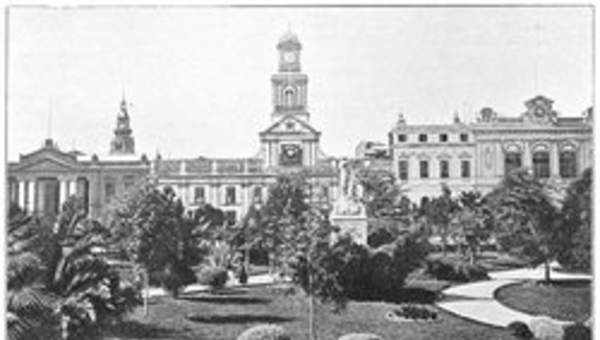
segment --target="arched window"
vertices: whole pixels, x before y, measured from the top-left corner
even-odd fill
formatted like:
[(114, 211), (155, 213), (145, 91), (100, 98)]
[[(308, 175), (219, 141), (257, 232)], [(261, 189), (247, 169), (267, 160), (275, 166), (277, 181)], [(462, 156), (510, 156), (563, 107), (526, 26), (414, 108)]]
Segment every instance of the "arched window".
[(295, 92), (293, 88), (291, 87), (287, 87), (284, 91), (284, 100), (285, 106), (292, 107), (290, 106), (294, 106), (294, 98)]
[(562, 150), (559, 155), (559, 173), (562, 178), (572, 178), (576, 177), (577, 172), (576, 159), (576, 154), (574, 150)]
[(522, 160), (521, 162), (522, 157), (520, 152), (512, 151), (511, 152), (507, 152), (505, 155), (505, 160), (504, 164), (505, 174), (507, 174), (516, 169), (520, 168), (522, 165)]
[(533, 153), (533, 160), (532, 158), (534, 177), (539, 178), (546, 178), (550, 177), (550, 170), (549, 153), (546, 151), (537, 151)]

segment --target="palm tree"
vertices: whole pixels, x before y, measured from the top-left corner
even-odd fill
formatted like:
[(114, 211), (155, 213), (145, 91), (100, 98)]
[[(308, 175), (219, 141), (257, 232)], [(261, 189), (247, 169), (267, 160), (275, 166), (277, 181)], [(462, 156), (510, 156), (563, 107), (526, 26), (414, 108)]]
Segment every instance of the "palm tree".
[(11, 209), (7, 237), (7, 251), (8, 255), (7, 272), (7, 335), (10, 340), (23, 340), (52, 339), (57, 337), (56, 317), (54, 313), (56, 303), (55, 299), (44, 290), (43, 284), (39, 278), (42, 271), (42, 263), (37, 252), (44, 234), (38, 221), (31, 217), (27, 217), (20, 211)]

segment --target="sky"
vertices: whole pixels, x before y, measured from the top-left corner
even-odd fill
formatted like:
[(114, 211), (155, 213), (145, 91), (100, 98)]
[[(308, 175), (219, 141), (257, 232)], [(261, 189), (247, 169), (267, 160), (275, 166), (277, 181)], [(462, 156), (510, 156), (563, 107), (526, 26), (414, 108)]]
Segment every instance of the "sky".
[(75, 148), (88, 153), (107, 154), (122, 94), (128, 99), (137, 152), (153, 157), (158, 150), (163, 157), (253, 157), (259, 150), (258, 133), (270, 126), (271, 102), (270, 76), (277, 71), (276, 41), (291, 27), (302, 43), (302, 69), (308, 76), (308, 102), (312, 125), (322, 132), (321, 149), (330, 156), (351, 156), (360, 140), (384, 140), (401, 112), (409, 123), (450, 123), (456, 111), (464, 121), (472, 121), (479, 109), (488, 105), (502, 115), (517, 116), (524, 111), (524, 101), (540, 93), (554, 100), (560, 116), (578, 116), (593, 103), (592, 9), (588, 7), (502, 7), (298, 8), (162, 7), (40, 8), (12, 8), (9, 13), (8, 40), (8, 104), (7, 136), (9, 161), (38, 148), (49, 135), (64, 152)]

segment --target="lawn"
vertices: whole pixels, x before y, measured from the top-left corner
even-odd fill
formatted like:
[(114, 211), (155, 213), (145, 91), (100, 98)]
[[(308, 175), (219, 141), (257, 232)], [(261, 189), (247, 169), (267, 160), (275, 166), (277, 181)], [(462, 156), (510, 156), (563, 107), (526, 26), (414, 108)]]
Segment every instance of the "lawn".
[(591, 289), (589, 281), (567, 281), (563, 282), (554, 282), (549, 285), (542, 284), (534, 282), (528, 282), (511, 285), (500, 288), (496, 293), (496, 298), (502, 303), (514, 309), (533, 314), (544, 314), (560, 320), (583, 321), (589, 317), (591, 312)]
[[(194, 340), (233, 340), (245, 329), (261, 323), (273, 323), (280, 324), (291, 333), (294, 339), (307, 339), (307, 300), (300, 294), (289, 294), (269, 288), (263, 287), (246, 290), (240, 289), (213, 295), (205, 293), (184, 296), (177, 300), (167, 297), (156, 298), (151, 302), (149, 315), (145, 318), (140, 307), (126, 321), (125, 325), (107, 330), (105, 340), (117, 338), (121, 340), (145, 339)], [(329, 306), (316, 305), (316, 327), (319, 340), (334, 340), (344, 334), (352, 332), (373, 332), (389, 340), (453, 339), (514, 339), (507, 330), (490, 327), (468, 321), (439, 310), (439, 321), (430, 323), (422, 322), (399, 323), (386, 320), (384, 316), (399, 305), (380, 302), (350, 302), (345, 311), (338, 314), (333, 313)]]

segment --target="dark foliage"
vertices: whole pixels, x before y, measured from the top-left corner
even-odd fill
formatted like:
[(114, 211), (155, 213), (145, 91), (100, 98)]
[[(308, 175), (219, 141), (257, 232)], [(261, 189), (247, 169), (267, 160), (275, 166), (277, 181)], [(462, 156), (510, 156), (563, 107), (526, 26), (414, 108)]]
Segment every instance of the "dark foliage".
[(591, 268), (591, 254), (592, 250), (591, 241), (591, 220), (592, 214), (591, 210), (592, 190), (592, 171), (589, 167), (583, 173), (582, 177), (572, 182), (568, 188), (562, 209), (563, 223), (560, 232), (562, 242), (558, 256), (558, 260), (561, 264), (570, 269), (579, 271), (590, 272)]
[(564, 328), (563, 340), (592, 340), (592, 333), (591, 329), (584, 325), (579, 323), (574, 323), (576, 324), (569, 325)]
[(437, 279), (442, 280), (458, 282), (469, 282), (489, 279), (487, 271), (483, 266), (476, 264), (472, 264), (466, 261), (449, 258), (431, 258), (426, 260), (426, 271)]
[(202, 270), (198, 275), (198, 282), (202, 284), (209, 285), (213, 289), (220, 289), (224, 287), (228, 279), (228, 273), (226, 269), (218, 267), (207, 267)]
[(529, 328), (527, 324), (524, 323), (519, 321), (514, 321), (516, 322), (511, 322), (507, 327), (515, 337), (522, 340), (526, 340), (533, 339), (534, 335)]
[(401, 306), (399, 310), (395, 310), (394, 313), (398, 316), (403, 318), (419, 320), (433, 320), (437, 319), (437, 312), (429, 308), (424, 306), (410, 305), (404, 305), (406, 306)]

